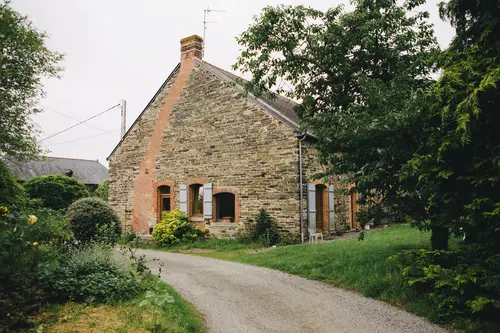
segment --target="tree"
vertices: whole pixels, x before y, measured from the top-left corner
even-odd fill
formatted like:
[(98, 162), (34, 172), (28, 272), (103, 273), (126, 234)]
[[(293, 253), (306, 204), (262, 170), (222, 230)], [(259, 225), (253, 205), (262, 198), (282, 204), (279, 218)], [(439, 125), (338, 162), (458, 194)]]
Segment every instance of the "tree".
[(13, 205), (18, 205), (21, 203), (24, 196), (24, 192), (23, 189), (12, 174), (7, 165), (0, 158), (0, 205), (6, 205), (10, 206)]
[(440, 11), (442, 19), (449, 20), (456, 30), (456, 35), (450, 46), (440, 57), (443, 73), (433, 90), (436, 101), (432, 108), (434, 121), (438, 123), (440, 131), (432, 131), (422, 147), (408, 165), (409, 172), (419, 176), (421, 180), (430, 186), (434, 195), (430, 197), (429, 205), (433, 223), (461, 234), (465, 233), (467, 242), (490, 254), (500, 252), (500, 192), (497, 188), (500, 184), (500, 137), (497, 132), (500, 127), (500, 42), (500, 7), (497, 1), (491, 0), (460, 1), (441, 2)]
[(31, 199), (39, 199), (44, 207), (50, 208), (56, 210), (65, 209), (75, 201), (81, 198), (89, 196), (89, 192), (86, 186), (81, 182), (74, 178), (61, 175), (47, 175), (33, 178), (24, 183), (24, 188)]
[(35, 106), (39, 97), (44, 95), (41, 78), (55, 76), (62, 69), (56, 65), (63, 57), (60, 53), (49, 51), (45, 45), (47, 35), (35, 29), (27, 17), (16, 12), (9, 6), (9, 2), (5, 1), (0, 7), (0, 47), (2, 51), (0, 58), (0, 155), (6, 154), (16, 157), (23, 157), (37, 154), (39, 150), (35, 137), (36, 130), (30, 118), (34, 114), (40, 111)]
[(433, 83), (431, 74), (435, 68), (433, 59), (439, 50), (427, 12), (410, 12), (419, 2), (399, 7), (393, 0), (356, 0), (353, 12), (345, 12), (341, 5), (324, 12), (300, 6), (267, 7), (253, 25), (237, 39), (243, 50), (234, 68), (252, 74), (252, 78), (247, 84), (247, 89), (256, 94), (284, 94), (293, 99), (303, 101), (295, 110), (301, 118), (303, 130), (308, 130), (317, 137), (317, 146), (322, 162), (329, 166), (329, 174), (347, 175), (355, 186), (352, 190), (359, 193), (364, 209), (359, 216), (366, 220), (387, 218), (400, 219), (410, 216), (419, 220), (428, 218), (425, 208), (427, 193), (425, 186), (416, 189), (418, 177), (399, 178), (399, 172), (432, 129), (427, 110), (432, 100), (429, 90)]
[(99, 198), (105, 201), (108, 201), (109, 185), (109, 180), (107, 180), (103, 183), (98, 185), (97, 189), (93, 192), (94, 196)]

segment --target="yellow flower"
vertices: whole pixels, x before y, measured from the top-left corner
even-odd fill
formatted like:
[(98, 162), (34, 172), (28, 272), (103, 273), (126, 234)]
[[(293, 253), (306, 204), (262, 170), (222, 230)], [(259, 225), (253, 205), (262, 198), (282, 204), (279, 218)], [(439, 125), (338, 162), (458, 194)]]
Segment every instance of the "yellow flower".
[(16, 232), (17, 228), (16, 226), (13, 230), (15, 232)]
[(4, 206), (0, 206), (0, 216), (4, 217), (6, 216), (8, 212), (8, 208)]
[(31, 244), (35, 247), (38, 246), (38, 242), (34, 242)]
[(37, 217), (33, 215), (29, 215), (28, 217), (29, 219), (29, 223), (32, 224), (36, 223), (38, 219), (37, 218)]

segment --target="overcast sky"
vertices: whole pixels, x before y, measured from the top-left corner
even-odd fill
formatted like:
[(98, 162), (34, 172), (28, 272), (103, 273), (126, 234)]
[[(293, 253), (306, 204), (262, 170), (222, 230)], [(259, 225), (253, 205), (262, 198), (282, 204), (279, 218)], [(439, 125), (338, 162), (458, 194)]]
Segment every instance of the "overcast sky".
[[(48, 48), (65, 54), (64, 71), (61, 79), (50, 79), (45, 81), (46, 98), (39, 104), (45, 111), (33, 118), (42, 130), (41, 139), (73, 125), (118, 103), (123, 97), (127, 102), (127, 128), (131, 125), (178, 62), (180, 55), (179, 39), (190, 35), (203, 33), (203, 10), (207, 8), (226, 10), (222, 13), (214, 12), (209, 15), (209, 20), (217, 22), (207, 26), (205, 60), (228, 71), (238, 56), (239, 48), (234, 38), (246, 29), (254, 16), (259, 14), (264, 6), (280, 4), (304, 5), (323, 10), (348, 1), (331, 1), (313, 0), (295, 1), (253, 0), (245, 1), (213, 0), (209, 1), (195, 0), (172, 1), (166, 0), (145, 0), (141, 1), (121, 0), (12, 0), (12, 7), (29, 17), (36, 28), (49, 33)], [(107, 165), (106, 158), (118, 142), (120, 135), (120, 109), (116, 108), (89, 122), (45, 141), (45, 147), (50, 150), (49, 156), (96, 159)], [(429, 0), (424, 8), (430, 11), (439, 42), (443, 48), (448, 45), (453, 35), (453, 30), (448, 23), (439, 20), (435, 0)]]

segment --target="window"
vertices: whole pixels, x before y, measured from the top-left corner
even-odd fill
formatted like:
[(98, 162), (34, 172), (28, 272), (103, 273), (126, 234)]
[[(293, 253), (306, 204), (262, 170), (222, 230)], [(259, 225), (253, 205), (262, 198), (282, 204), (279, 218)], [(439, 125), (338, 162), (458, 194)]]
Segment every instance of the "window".
[(161, 214), (164, 212), (169, 212), (171, 209), (171, 190), (170, 186), (161, 186), (159, 187), (158, 188), (158, 217), (159, 221), (161, 218)]
[(214, 194), (216, 209), (216, 220), (228, 220), (231, 222), (235, 222), (235, 195), (231, 193), (220, 193), (215, 195)]
[(191, 216), (203, 216), (203, 186), (200, 184), (194, 184), (190, 186), (190, 210)]

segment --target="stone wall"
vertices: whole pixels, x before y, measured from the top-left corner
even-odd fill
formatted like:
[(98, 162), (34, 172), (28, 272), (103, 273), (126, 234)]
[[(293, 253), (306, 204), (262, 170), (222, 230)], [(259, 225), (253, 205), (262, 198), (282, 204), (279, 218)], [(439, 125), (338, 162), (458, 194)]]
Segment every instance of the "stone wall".
[[(196, 67), (193, 72), (184, 90), (183, 95), (172, 111), (169, 126), (162, 136), (162, 144), (155, 164), (158, 181), (173, 181), (175, 193), (179, 191), (179, 184), (212, 183), (215, 192), (227, 189), (239, 196), (240, 228), (257, 214), (259, 209), (264, 208), (278, 221), (279, 227), (283, 229), (297, 231), (298, 223), (297, 165), (298, 157), (297, 142), (291, 129), (281, 123), (244, 97), (231, 85), (224, 82), (202, 67)], [(175, 196), (175, 207), (179, 207), (179, 196)]]
[[(181, 185), (212, 183), (214, 193), (230, 192), (235, 195), (237, 220), (226, 228), (223, 223), (214, 223), (210, 226), (200, 221), (199, 227), (212, 227), (211, 233), (231, 235), (253, 219), (261, 208), (265, 208), (277, 221), (280, 232), (299, 232), (298, 141), (292, 129), (275, 119), (264, 110), (246, 98), (230, 83), (226, 83), (201, 65), (192, 62), (181, 64), (181, 68), (170, 80), (131, 128), (128, 134), (110, 158), (110, 188), (109, 201), (122, 219), (124, 230), (147, 234), (149, 225), (157, 220), (157, 185), (168, 185), (172, 187), (172, 209), (180, 206), (179, 190)], [(326, 170), (320, 164), (312, 141), (308, 139), (303, 142), (303, 164), (304, 178), (303, 207), (304, 221), (307, 221), (307, 182), (330, 184), (335, 186), (335, 208), (337, 224), (349, 221), (349, 199), (346, 193), (346, 186), (338, 176), (316, 181), (313, 176)]]
[(178, 72), (176, 72), (158, 94), (155, 99), (130, 129), (124, 141), (118, 147), (109, 160), (109, 173), (110, 177), (109, 202), (116, 211), (122, 220), (123, 231), (133, 231), (133, 221), (132, 214), (134, 198), (134, 190), (135, 180), (139, 173), (140, 166), (143, 161), (144, 156), (150, 148), (150, 140), (154, 126), (158, 119), (158, 116), (165, 102), (165, 98), (168, 94), (174, 82)]
[[(333, 185), (335, 190), (334, 200), (335, 204), (335, 219), (336, 227), (348, 225), (349, 221), (349, 198), (347, 186), (342, 177), (334, 176), (320, 178), (318, 175), (327, 171), (327, 168), (319, 162), (319, 154), (314, 145), (315, 143), (313, 139), (307, 139), (302, 142), (302, 154), (303, 172), (304, 178), (303, 182), (304, 212), (304, 222), (307, 217), (307, 183), (321, 184), (328, 185)], [(328, 203), (324, 200), (325, 204)]]
[[(134, 126), (110, 159), (110, 202), (123, 220), (125, 230), (133, 229), (140, 233), (147, 232), (147, 221), (156, 220), (156, 198), (150, 198), (139, 218), (137, 212), (137, 197), (146, 198), (154, 192), (154, 184), (163, 183), (173, 184), (174, 198), (173, 208), (179, 208), (179, 184), (212, 183), (215, 192), (230, 191), (237, 196), (240, 228), (257, 214), (259, 209), (264, 208), (277, 219), (280, 229), (297, 232), (299, 218), (298, 201), (298, 153), (297, 142), (292, 130), (251, 102), (230, 84), (224, 82), (202, 67), (198, 66), (190, 74), (189, 78), (182, 88), (182, 93), (168, 114), (168, 124), (161, 135), (159, 150), (154, 160), (154, 170), (140, 170), (144, 165), (143, 161), (150, 148), (153, 129), (175, 80), (171, 80)], [(139, 183), (151, 184), (143, 189), (133, 187)], [(145, 179), (146, 175), (154, 175), (154, 180)]]

